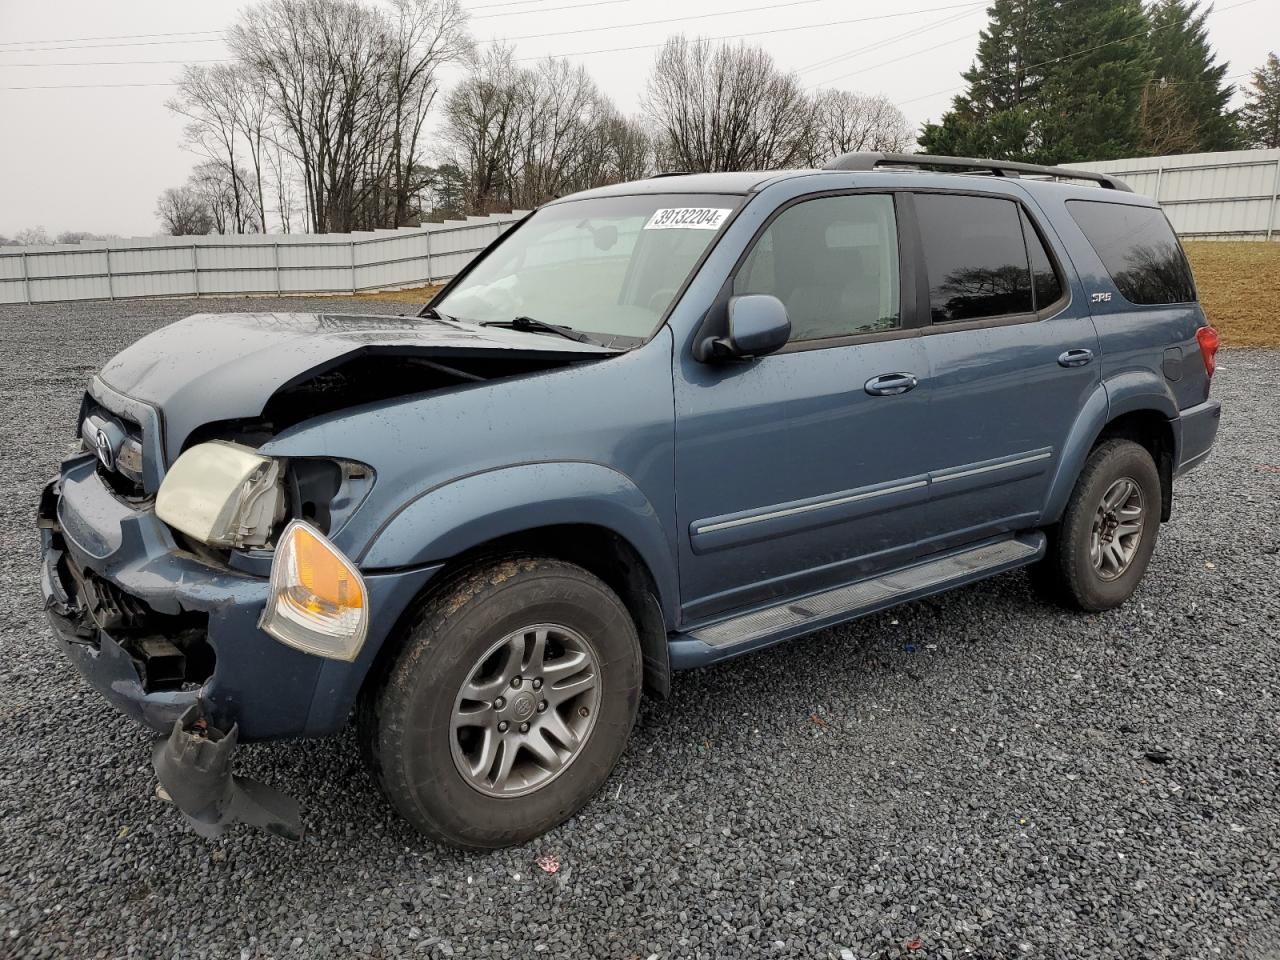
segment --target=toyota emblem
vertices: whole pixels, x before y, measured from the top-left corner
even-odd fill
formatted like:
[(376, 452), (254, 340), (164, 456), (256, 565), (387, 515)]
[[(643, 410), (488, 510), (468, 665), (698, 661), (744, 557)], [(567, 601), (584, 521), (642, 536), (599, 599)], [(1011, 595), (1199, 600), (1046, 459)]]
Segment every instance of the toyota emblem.
[(94, 428), (94, 442), (97, 457), (107, 470), (113, 470), (115, 465), (115, 452), (110, 438), (103, 428)]

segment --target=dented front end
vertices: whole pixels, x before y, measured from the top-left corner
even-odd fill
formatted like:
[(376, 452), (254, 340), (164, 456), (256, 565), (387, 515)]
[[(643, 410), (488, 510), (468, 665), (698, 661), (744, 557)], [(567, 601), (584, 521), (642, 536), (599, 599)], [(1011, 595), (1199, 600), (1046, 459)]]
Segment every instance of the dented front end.
[[(612, 356), (616, 351), (535, 335), (418, 319), (325, 317), (312, 315), (230, 315), (189, 318), (155, 332), (113, 358), (91, 382), (77, 421), (75, 447), (41, 497), (42, 589), (57, 644), (107, 702), (159, 734), (154, 759), (163, 787), (192, 824), (207, 833), (242, 819), (290, 836), (298, 833), (290, 802), (231, 774), (231, 755), (240, 741), (332, 734), (345, 725), (366, 674), (398, 618), (440, 567), (358, 570), (361, 546), (343, 533), (377, 485), (377, 466), (344, 458), (342, 450), (310, 449), (285, 456), (270, 453), (273, 441), (296, 427), (344, 415), (379, 417), (379, 406), (410, 396), (479, 388), (488, 382)], [(360, 590), (359, 616), (346, 643), (314, 641), (307, 633), (306, 612), (280, 616), (288, 591), (272, 585), (276, 559), (289, 556), (300, 527), (309, 550), (329, 550)], [(378, 507), (395, 509), (394, 495)]]

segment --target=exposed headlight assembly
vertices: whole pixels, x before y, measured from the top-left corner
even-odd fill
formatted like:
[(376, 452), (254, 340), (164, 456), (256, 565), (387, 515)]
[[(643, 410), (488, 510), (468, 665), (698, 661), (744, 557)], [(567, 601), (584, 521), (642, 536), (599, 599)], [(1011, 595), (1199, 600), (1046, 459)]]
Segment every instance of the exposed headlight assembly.
[(183, 452), (166, 474), (157, 494), (156, 513), (161, 520), (197, 540), (214, 547), (235, 548), (263, 547), (270, 542), (272, 530), (283, 519), (285, 504), (280, 461), (259, 454), (250, 447), (227, 441), (212, 441), (194, 446)]
[(362, 577), (352, 563), (322, 534), (306, 522), (294, 520), (289, 523), (276, 549), (271, 568), (270, 595), (260, 622), (260, 628), (286, 645), (323, 657), (351, 661), (356, 658), (367, 635), (369, 616), (366, 590)]

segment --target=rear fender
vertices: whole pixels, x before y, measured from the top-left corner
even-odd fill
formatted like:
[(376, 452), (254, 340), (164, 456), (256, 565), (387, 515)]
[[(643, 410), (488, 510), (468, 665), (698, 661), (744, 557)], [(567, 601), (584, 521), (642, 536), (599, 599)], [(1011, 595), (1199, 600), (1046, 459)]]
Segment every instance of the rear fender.
[[(1154, 410), (1176, 422), (1178, 409), (1172, 394), (1163, 380), (1149, 371), (1132, 370), (1124, 372), (1098, 385), (1082, 407), (1063, 446), (1041, 519), (1042, 524), (1051, 524), (1059, 521), (1090, 452), (1107, 424), (1122, 415), (1135, 411)], [(1180, 439), (1176, 429), (1174, 433), (1175, 445)]]
[(666, 624), (675, 625), (678, 590), (674, 564), (675, 548), (672, 533), (647, 498), (627, 476), (601, 464), (574, 461), (527, 463), (479, 473), (430, 489), (402, 508), (382, 526), (360, 559), (361, 568), (371, 570), (408, 567), (444, 561), (496, 539), (549, 526), (584, 524), (605, 528), (630, 543), (651, 572)]

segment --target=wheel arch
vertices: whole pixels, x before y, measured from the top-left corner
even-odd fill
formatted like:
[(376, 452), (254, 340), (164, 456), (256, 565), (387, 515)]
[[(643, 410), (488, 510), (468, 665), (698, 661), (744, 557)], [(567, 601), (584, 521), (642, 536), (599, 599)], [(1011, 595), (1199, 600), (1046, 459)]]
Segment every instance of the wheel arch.
[(1161, 521), (1167, 521), (1171, 514), (1173, 468), (1178, 456), (1178, 437), (1173, 425), (1178, 414), (1176, 403), (1163, 384), (1156, 385), (1143, 376), (1118, 385), (1101, 384), (1086, 400), (1063, 447), (1042, 518), (1045, 524), (1053, 524), (1059, 521), (1089, 455), (1100, 443), (1113, 438), (1128, 439), (1146, 448), (1156, 464), (1161, 483)]
[[(364, 569), (400, 568), (429, 563), (444, 563), (414, 603), (420, 604), (453, 579), (456, 572), (504, 555), (521, 554), (564, 560), (590, 571), (617, 593), (632, 614), (641, 642), (647, 688), (663, 697), (669, 691), (668, 629), (675, 626), (678, 598), (673, 546), (658, 513), (628, 477), (598, 463), (556, 463), (524, 464), (474, 475), (437, 488), (411, 502), (386, 524), (362, 556), (361, 565)], [(370, 674), (382, 669), (395, 650), (386, 650)]]

